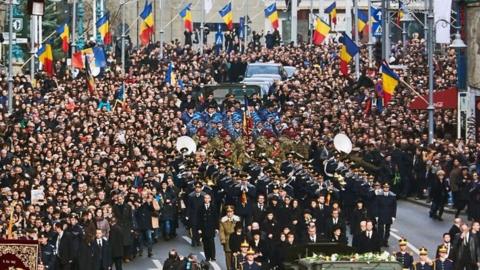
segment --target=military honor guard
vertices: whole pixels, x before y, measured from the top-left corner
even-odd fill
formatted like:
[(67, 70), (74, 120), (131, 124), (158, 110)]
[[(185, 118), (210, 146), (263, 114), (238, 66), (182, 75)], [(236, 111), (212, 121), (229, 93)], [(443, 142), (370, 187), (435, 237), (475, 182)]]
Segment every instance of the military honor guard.
[(423, 247), (419, 249), (419, 261), (414, 264), (414, 270), (434, 270), (433, 263), (428, 257), (428, 250), (424, 247)]
[(246, 262), (247, 258), (247, 253), (249, 249), (249, 245), (247, 241), (245, 241), (241, 243), (240, 247), (240, 251), (238, 254), (234, 254), (233, 261), (234, 269), (237, 270), (238, 270), (242, 269), (243, 263)]
[(404, 270), (405, 269), (412, 269), (413, 265), (414, 259), (411, 253), (407, 252), (407, 239), (403, 238), (399, 240), (399, 245), (400, 251), (396, 252), (395, 254), (397, 261), (401, 263)]
[(260, 263), (256, 262), (255, 259), (255, 251), (251, 248), (247, 251), (247, 255), (246, 260), (242, 265), (242, 266), (241, 270), (261, 270), (261, 266)]
[(434, 270), (452, 270), (454, 269), (454, 265), (453, 261), (448, 258), (448, 251), (447, 247), (443, 246), (438, 249), (439, 255), (439, 257), (435, 260), (434, 265)]
[(230, 205), (226, 207), (226, 215), (222, 217), (220, 221), (219, 228), (220, 241), (223, 247), (225, 253), (226, 265), (228, 270), (232, 269), (232, 252), (231, 248), (229, 244), (230, 235), (235, 233), (235, 225), (240, 222), (240, 217), (234, 214), (234, 207)]

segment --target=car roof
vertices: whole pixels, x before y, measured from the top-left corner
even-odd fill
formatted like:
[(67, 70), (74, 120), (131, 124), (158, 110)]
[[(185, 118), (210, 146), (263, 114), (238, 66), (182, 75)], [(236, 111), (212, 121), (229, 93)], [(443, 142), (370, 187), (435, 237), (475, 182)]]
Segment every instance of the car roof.
[(248, 65), (264, 66), (281, 66), (281, 64), (277, 63), (265, 63), (258, 62), (254, 63), (249, 63)]

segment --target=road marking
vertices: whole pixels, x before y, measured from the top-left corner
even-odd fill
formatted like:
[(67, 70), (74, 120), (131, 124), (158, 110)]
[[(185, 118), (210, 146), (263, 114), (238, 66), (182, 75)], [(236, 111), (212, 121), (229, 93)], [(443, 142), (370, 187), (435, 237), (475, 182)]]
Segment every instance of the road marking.
[(214, 270), (221, 270), (220, 266), (215, 262), (211, 261), (210, 262), (210, 263)]
[(399, 232), (397, 229), (393, 228), (389, 229), (392, 231), (390, 232), (395, 232), (395, 233)]
[(191, 245), (192, 241), (190, 237), (186, 236), (182, 236), (183, 239)]
[(159, 270), (163, 269), (163, 265), (162, 264), (159, 260), (154, 259), (152, 260), (153, 264), (157, 267), (155, 268), (151, 268), (148, 270)]
[[(407, 242), (407, 247), (411, 249), (412, 251), (418, 255), (419, 253), (419, 249), (417, 248), (409, 242)], [(399, 240), (403, 237), (401, 237), (392, 230), (391, 231), (390, 235), (398, 240)]]

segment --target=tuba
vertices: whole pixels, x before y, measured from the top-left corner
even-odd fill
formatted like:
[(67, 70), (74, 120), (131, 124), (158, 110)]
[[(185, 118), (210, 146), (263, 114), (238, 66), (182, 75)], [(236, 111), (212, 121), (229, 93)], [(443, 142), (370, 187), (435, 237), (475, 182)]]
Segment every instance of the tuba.
[(178, 138), (176, 142), (176, 147), (177, 151), (181, 153), (184, 157), (194, 153), (196, 152), (197, 148), (195, 141), (190, 137), (188, 136), (182, 136)]

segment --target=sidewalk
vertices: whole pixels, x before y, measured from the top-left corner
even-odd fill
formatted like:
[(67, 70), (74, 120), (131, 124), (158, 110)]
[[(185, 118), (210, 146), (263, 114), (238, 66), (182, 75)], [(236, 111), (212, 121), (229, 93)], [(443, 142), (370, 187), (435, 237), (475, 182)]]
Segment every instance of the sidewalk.
[[(408, 198), (404, 198), (403, 200), (419, 205), (423, 206), (426, 208), (430, 208), (431, 204), (432, 203), (426, 203), (428, 202), (424, 199), (420, 199), (418, 200), (414, 198), (410, 197)], [(444, 213), (454, 214), (456, 213), (456, 209), (449, 205), (446, 205), (444, 209)], [(462, 216), (465, 214), (465, 210), (460, 213), (460, 216)]]

